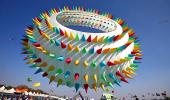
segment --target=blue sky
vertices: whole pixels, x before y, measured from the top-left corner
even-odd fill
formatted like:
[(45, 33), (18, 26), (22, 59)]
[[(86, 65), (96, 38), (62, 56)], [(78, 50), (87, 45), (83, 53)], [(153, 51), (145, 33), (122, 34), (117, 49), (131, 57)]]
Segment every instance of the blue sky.
[[(133, 80), (129, 80), (130, 84), (122, 84), (122, 87), (115, 87), (115, 95), (120, 96), (124, 96), (130, 93), (143, 94), (149, 92), (160, 92), (166, 90), (170, 95), (170, 78), (168, 78), (170, 75), (170, 41), (170, 5), (170, 0), (107, 0), (47, 0), (0, 0), (0, 38), (1, 36), (0, 43), (0, 84), (4, 84), (11, 85), (15, 86), (19, 84), (26, 84), (31, 86), (31, 83), (26, 83), (26, 79), (29, 75), (33, 77), (34, 81), (40, 81), (42, 84), (41, 89), (48, 91), (52, 87), (48, 85), (48, 78), (42, 78), (41, 75), (32, 75), (35, 71), (34, 69), (30, 69), (25, 63), (25, 61), (23, 61), (24, 55), (20, 54), (22, 46), (20, 42), (26, 26), (32, 24), (32, 18), (33, 18), (43, 12), (52, 8), (67, 6), (81, 6), (85, 8), (91, 8), (100, 10), (102, 12), (108, 12), (112, 14), (116, 17), (119, 17), (123, 19), (127, 22), (129, 26), (133, 28), (141, 41), (142, 52), (144, 56), (142, 61), (137, 72), (137, 76)], [(55, 89), (57, 95), (74, 95), (73, 89), (71, 89), (64, 87), (60, 87)], [(98, 94), (90, 91), (88, 95), (95, 97), (99, 96), (101, 93), (101, 89)]]

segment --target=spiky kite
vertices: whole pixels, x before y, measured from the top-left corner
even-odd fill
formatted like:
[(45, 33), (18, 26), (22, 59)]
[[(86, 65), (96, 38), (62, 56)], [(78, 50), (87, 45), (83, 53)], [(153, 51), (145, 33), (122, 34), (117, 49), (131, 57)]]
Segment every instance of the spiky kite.
[[(25, 60), (28, 60), (27, 64), (31, 64), (30, 68), (36, 68), (37, 70), (34, 74), (41, 73), (43, 77), (49, 77), (49, 83), (56, 81), (58, 86), (61, 85), (65, 85), (69, 87), (75, 87), (76, 91), (82, 87), (83, 87), (87, 93), (88, 88), (92, 88), (96, 91), (100, 86), (103, 90), (107, 89), (104, 87), (110, 87), (114, 88), (114, 84), (120, 85), (121, 81), (128, 83), (127, 78), (132, 78), (132, 75), (135, 74), (134, 72), (138, 67), (137, 63), (140, 63), (141, 55), (140, 46), (136, 37), (133, 30), (129, 28), (123, 20), (119, 18), (115, 18), (110, 14), (101, 14), (98, 10), (86, 9), (80, 7), (76, 7), (70, 8), (65, 6), (62, 10), (57, 8), (44, 13), (40, 14), (40, 16), (33, 19), (33, 25), (27, 27), (25, 36), (22, 43), (24, 47), (22, 53), (27, 55)], [(65, 27), (70, 25), (83, 26), (97, 29), (102, 31), (105, 33), (98, 33), (82, 32)]]

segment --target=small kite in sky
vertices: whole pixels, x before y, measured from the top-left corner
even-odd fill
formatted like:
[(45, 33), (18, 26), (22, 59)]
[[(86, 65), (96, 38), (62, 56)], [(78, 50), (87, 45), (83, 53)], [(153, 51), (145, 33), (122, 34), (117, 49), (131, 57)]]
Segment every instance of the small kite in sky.
[(28, 77), (27, 80), (27, 82), (32, 82), (32, 78), (30, 77)]
[(41, 85), (41, 83), (39, 82), (37, 82), (33, 84), (33, 87), (40, 87)]

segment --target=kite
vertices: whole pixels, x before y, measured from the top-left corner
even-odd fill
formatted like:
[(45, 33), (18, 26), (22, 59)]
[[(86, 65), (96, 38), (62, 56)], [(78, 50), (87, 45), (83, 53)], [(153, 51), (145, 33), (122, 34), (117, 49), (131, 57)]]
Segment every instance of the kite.
[(40, 87), (41, 85), (41, 83), (39, 82), (34, 83), (32, 86), (35, 87)]
[(32, 78), (30, 77), (28, 77), (27, 80), (27, 82), (32, 82)]
[[(87, 94), (88, 88), (94, 89), (96, 92), (98, 88), (100, 88), (105, 91), (107, 91), (111, 88), (115, 89), (115, 85), (121, 86), (121, 82), (129, 83), (127, 79), (133, 79), (133, 76), (137, 74), (135, 72), (138, 68), (138, 63), (141, 63), (141, 55), (142, 57), (139, 40), (135, 33), (121, 18), (117, 18), (110, 14), (106, 13), (101, 13), (100, 11), (91, 9), (85, 9), (81, 7), (64, 7), (63, 9), (55, 8), (45, 12), (41, 14), (33, 19), (33, 25), (28, 26), (25, 31), (27, 31), (22, 40), (23, 50), (22, 54), (26, 54), (25, 60), (27, 60), (26, 64), (29, 64), (31, 68), (37, 69), (34, 74), (42, 74), (43, 77), (49, 78), (49, 83), (56, 82), (57, 86), (64, 85), (70, 87), (75, 87), (77, 92), (80, 88), (84, 88)], [(82, 26), (97, 29), (102, 31), (102, 33), (84, 32), (68, 28), (67, 26)], [(39, 86), (39, 84), (34, 86)]]

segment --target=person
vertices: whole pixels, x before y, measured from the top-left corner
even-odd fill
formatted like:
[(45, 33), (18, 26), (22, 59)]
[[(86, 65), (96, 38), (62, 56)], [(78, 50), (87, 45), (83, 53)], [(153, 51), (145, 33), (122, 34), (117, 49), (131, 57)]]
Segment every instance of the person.
[(12, 96), (10, 100), (14, 100), (14, 98)]
[(17, 100), (21, 100), (23, 99), (19, 96)]
[(34, 99), (30, 96), (25, 100), (32, 100)]
[(30, 96), (30, 100), (33, 100), (32, 96), (31, 98)]
[(3, 100), (7, 100), (7, 97), (3, 96), (2, 99)]

